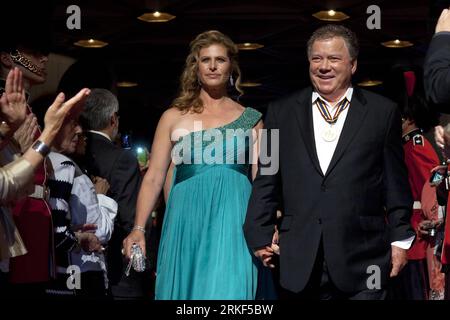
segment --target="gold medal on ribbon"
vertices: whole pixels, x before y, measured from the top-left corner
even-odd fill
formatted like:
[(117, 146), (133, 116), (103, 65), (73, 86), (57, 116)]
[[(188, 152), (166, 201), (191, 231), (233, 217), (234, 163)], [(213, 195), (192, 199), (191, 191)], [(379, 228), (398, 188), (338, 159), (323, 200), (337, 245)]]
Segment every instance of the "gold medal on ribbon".
[(322, 137), (326, 142), (330, 142), (334, 141), (337, 137), (337, 132), (333, 125), (329, 127), (322, 131)]
[(327, 142), (332, 142), (337, 138), (338, 134), (336, 129), (334, 125), (337, 121), (338, 117), (341, 113), (343, 111), (349, 106), (349, 101), (345, 98), (337, 105), (336, 110), (334, 116), (331, 115), (324, 102), (319, 98), (318, 98), (315, 103), (320, 113), (323, 118), (330, 126), (323, 130), (322, 134), (322, 138)]

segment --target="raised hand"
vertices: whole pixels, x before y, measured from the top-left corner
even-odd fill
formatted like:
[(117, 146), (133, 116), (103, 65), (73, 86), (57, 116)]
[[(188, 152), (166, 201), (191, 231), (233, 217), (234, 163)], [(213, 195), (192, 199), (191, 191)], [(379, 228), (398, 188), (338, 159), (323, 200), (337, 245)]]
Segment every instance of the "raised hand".
[(436, 34), (438, 32), (448, 31), (446, 32), (450, 31), (450, 10), (448, 9), (444, 9), (441, 14), (438, 20), (435, 30)]
[(5, 87), (5, 91), (2, 95), (0, 99), (0, 105), (1, 117), (9, 126), (13, 133), (25, 120), (27, 107), (25, 94), (25, 90), (23, 86), (22, 73), (18, 68), (12, 68), (8, 74), (6, 81)]
[(69, 100), (65, 102), (65, 97), (64, 93), (60, 93), (56, 98), (53, 103), (48, 109), (45, 115), (44, 121), (45, 125), (44, 130), (41, 136), (40, 140), (48, 140), (43, 142), (47, 144), (51, 144), (51, 143), (61, 127), (65, 119), (69, 114), (74, 113), (80, 111), (83, 105), (85, 100), (90, 93), (89, 89), (85, 88), (81, 90), (76, 95)]
[(25, 120), (19, 128), (15, 131), (14, 135), (14, 139), (19, 143), (22, 154), (31, 146), (35, 139), (35, 136), (39, 128), (38, 126), (37, 119), (34, 114), (31, 113), (26, 116)]

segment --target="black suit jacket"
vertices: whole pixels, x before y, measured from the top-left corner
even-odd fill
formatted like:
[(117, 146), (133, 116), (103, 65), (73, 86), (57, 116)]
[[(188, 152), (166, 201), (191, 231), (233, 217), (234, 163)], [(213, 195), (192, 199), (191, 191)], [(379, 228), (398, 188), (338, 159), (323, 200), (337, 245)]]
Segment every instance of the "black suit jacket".
[(438, 105), (437, 107), (439, 111), (446, 113), (450, 113), (448, 106), (440, 105), (450, 103), (450, 32), (441, 32), (434, 35), (428, 49), (424, 65), (424, 84), (427, 97), (429, 100)]
[[(269, 106), (265, 124), (267, 129), (279, 129), (279, 158), (280, 168), (276, 175), (262, 175), (260, 169), (254, 183), (244, 228), (247, 243), (253, 250), (271, 243), (276, 210), (280, 203), (280, 192), (284, 208), (284, 216), (280, 228), (280, 279), (282, 287), (298, 293), (305, 287), (312, 271), (321, 239), (323, 240), (324, 257), (332, 280), (340, 290), (351, 292), (367, 289), (367, 279), (373, 273), (369, 266), (374, 265), (380, 267), (381, 285), (386, 283), (390, 269), (390, 242), (404, 240), (414, 235), (409, 223), (412, 210), (412, 199), (409, 187), (401, 142), (401, 120), (395, 104), (388, 99), (361, 89), (355, 88), (343, 130), (326, 174), (322, 173), (316, 152), (312, 116), (312, 88), (307, 88)], [(275, 142), (269, 140), (269, 148)]]
[[(89, 174), (106, 178), (110, 185), (110, 188), (107, 195), (114, 199), (118, 204), (118, 213), (114, 222), (114, 230), (111, 239), (108, 244), (107, 256), (108, 266), (108, 276), (113, 288), (114, 295), (114, 286), (123, 280), (129, 280), (124, 275), (125, 262), (121, 253), (122, 243), (126, 236), (131, 232), (134, 222), (137, 198), (141, 182), (141, 177), (138, 164), (136, 157), (131, 151), (123, 149), (114, 145), (110, 140), (99, 134), (87, 132), (87, 143), (85, 161), (85, 165)], [(125, 285), (121, 285), (124, 289), (117, 295), (126, 296), (139, 296), (141, 291), (140, 287), (132, 288), (135, 284), (130, 283)]]

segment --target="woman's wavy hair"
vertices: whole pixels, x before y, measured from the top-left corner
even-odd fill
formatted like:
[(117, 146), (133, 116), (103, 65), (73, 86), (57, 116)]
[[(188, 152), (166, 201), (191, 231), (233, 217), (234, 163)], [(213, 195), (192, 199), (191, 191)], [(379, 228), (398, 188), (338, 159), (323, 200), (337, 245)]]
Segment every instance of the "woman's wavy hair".
[[(236, 45), (229, 37), (218, 31), (214, 30), (210, 30), (199, 34), (190, 44), (190, 52), (186, 59), (185, 66), (180, 79), (180, 88), (178, 97), (172, 102), (172, 107), (175, 107), (184, 112), (192, 111), (196, 113), (201, 113), (204, 107), (203, 102), (200, 97), (201, 84), (198, 78), (198, 61), (200, 50), (215, 44), (223, 45), (226, 49), (231, 63), (231, 74), (234, 80), (234, 88), (240, 93), (239, 97), (244, 93), (240, 86), (241, 82), (241, 71), (238, 64), (238, 49)], [(229, 85), (230, 89), (232, 88), (230, 83)]]

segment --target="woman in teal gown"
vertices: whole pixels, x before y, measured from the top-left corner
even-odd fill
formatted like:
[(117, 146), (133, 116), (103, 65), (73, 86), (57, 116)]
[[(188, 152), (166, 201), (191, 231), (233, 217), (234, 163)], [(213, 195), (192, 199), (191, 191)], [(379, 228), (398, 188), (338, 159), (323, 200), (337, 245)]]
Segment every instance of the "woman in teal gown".
[[(238, 49), (228, 37), (217, 31), (209, 31), (201, 34), (191, 43), (191, 52), (186, 61), (186, 66), (181, 79), (181, 92), (171, 108), (162, 115), (155, 134), (149, 166), (138, 197), (135, 227), (124, 242), (124, 247), (129, 257), (132, 243), (136, 243), (145, 248), (143, 228), (161, 190), (171, 158), (175, 166), (165, 212), (157, 264), (155, 298), (161, 300), (240, 299), (255, 299), (258, 286), (258, 271), (261, 267), (246, 244), (242, 228), (251, 191), (251, 181), (256, 172), (258, 132), (262, 128), (261, 115), (256, 109), (242, 107), (227, 96), (228, 90), (232, 85), (239, 91), (240, 71), (236, 61)], [(233, 77), (237, 79), (235, 85)]]

